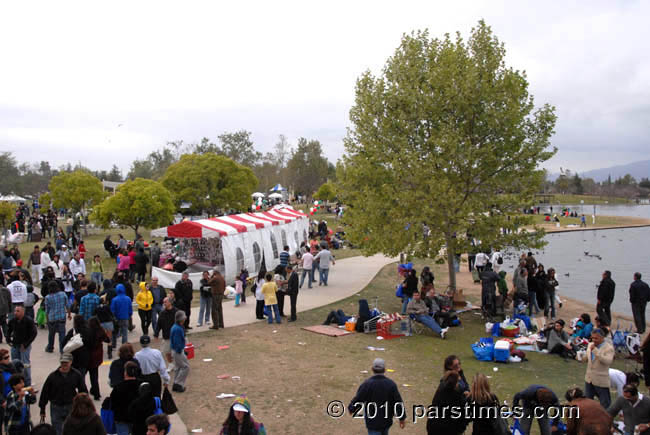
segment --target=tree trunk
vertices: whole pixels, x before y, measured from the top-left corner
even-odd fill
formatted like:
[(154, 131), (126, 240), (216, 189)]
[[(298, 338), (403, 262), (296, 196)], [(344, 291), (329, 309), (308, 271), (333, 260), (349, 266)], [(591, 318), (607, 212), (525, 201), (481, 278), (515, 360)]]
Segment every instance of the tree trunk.
[(453, 242), (451, 235), (447, 233), (446, 238), (446, 245), (448, 270), (449, 280), (449, 287), (454, 293), (456, 290), (456, 279), (454, 266), (455, 252), (452, 242)]
[(139, 225), (136, 225), (132, 228), (134, 228), (135, 234), (134, 242), (138, 240), (138, 234), (139, 236), (138, 231)]

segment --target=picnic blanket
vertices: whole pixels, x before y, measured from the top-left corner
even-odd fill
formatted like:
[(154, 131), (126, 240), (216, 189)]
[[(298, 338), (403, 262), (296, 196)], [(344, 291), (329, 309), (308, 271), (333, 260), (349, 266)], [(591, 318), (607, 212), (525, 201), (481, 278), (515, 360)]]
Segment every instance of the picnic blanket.
[(341, 336), (352, 334), (352, 332), (337, 328), (332, 326), (326, 325), (316, 325), (314, 326), (304, 327), (300, 329), (332, 337), (336, 337)]

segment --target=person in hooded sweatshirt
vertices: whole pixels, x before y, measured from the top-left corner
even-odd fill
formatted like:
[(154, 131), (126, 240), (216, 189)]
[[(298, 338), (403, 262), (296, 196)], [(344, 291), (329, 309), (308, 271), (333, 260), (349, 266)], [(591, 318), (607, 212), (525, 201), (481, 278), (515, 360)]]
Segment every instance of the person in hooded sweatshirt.
[(122, 344), (127, 343), (128, 341), (128, 330), (129, 320), (133, 313), (132, 304), (132, 300), (125, 294), (126, 290), (124, 284), (117, 284), (115, 289), (117, 294), (110, 303), (111, 310), (117, 322), (117, 327), (112, 337), (112, 347), (115, 349), (118, 335), (122, 335)]
[(151, 386), (147, 381), (140, 384), (138, 391), (138, 397), (130, 404), (128, 412), (132, 425), (132, 435), (147, 435), (147, 430), (146, 420), (149, 416), (153, 415), (156, 409), (156, 403)]
[(107, 435), (102, 421), (97, 413), (93, 402), (86, 393), (78, 393), (73, 400), (72, 407), (69, 416), (64, 420), (62, 435)]

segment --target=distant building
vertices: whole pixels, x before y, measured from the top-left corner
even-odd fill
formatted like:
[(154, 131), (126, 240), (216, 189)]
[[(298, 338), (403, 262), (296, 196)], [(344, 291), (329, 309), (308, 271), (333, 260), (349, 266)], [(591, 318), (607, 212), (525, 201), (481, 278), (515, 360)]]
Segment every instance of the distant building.
[(110, 194), (115, 194), (116, 190), (120, 185), (124, 184), (124, 182), (117, 182), (102, 180), (103, 191), (109, 191), (112, 193)]

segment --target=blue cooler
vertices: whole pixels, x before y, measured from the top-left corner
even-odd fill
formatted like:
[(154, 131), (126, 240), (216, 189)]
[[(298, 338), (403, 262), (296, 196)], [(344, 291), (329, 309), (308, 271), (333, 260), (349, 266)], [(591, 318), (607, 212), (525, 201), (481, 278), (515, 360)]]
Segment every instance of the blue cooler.
[(503, 340), (498, 340), (495, 345), (494, 350), (494, 360), (497, 362), (508, 362), (510, 355), (510, 342)]

